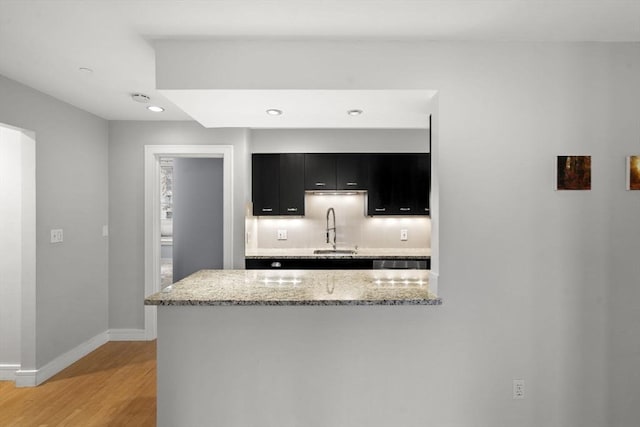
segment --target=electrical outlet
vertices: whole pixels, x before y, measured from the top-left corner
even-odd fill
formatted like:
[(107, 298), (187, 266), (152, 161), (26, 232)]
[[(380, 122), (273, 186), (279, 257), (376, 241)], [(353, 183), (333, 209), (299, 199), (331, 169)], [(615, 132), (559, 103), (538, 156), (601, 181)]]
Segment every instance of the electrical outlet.
[(63, 230), (61, 229), (51, 229), (51, 235), (50, 242), (53, 243), (62, 243), (63, 241)]
[(283, 230), (277, 230), (277, 240), (287, 240), (287, 230), (285, 229)]
[(408, 230), (406, 229), (401, 229), (400, 232), (400, 240), (403, 241), (407, 241), (408, 239)]
[(524, 399), (525, 397), (525, 383), (523, 379), (513, 379), (513, 399)]

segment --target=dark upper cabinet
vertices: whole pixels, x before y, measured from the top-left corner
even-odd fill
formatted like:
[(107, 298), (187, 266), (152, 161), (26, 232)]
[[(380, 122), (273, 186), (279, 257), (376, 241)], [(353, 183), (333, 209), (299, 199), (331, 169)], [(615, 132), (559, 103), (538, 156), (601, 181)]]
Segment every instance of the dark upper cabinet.
[(416, 214), (426, 215), (430, 215), (430, 200), (431, 178), (431, 153), (418, 156), (416, 160), (416, 177), (415, 181), (418, 185), (414, 186), (413, 190)]
[(305, 154), (305, 190), (363, 190), (367, 189), (367, 155), (363, 154), (349, 153), (343, 154)]
[(431, 172), (430, 154), (391, 153), (387, 154), (309, 154), (295, 153), (291, 154), (254, 154), (252, 158), (252, 187), (253, 215), (264, 216), (305, 215), (304, 190), (368, 190), (367, 203), (367, 214), (372, 216), (379, 215), (429, 215), (429, 200)]
[(279, 214), (280, 207), (279, 200), (279, 194), (280, 176), (279, 172), (280, 166), (280, 154), (253, 154), (252, 159), (252, 189), (253, 215), (257, 216), (262, 215), (275, 215)]
[(368, 205), (367, 210), (368, 215), (429, 215), (430, 169), (430, 154), (375, 154), (370, 156), (369, 169)]
[(336, 160), (336, 190), (364, 190), (368, 188), (368, 169), (367, 167), (368, 155), (364, 154), (349, 153), (347, 154), (338, 154)]
[(304, 154), (298, 153), (293, 154), (280, 154), (280, 181), (279, 185), (280, 195), (280, 215), (304, 215), (304, 173), (305, 167), (304, 158)]
[(392, 207), (393, 177), (393, 171), (388, 167), (389, 159), (389, 155), (379, 154), (369, 155), (368, 169), (369, 183), (367, 203), (367, 211), (368, 215), (390, 215)]
[(305, 190), (336, 190), (336, 154), (317, 154), (305, 154)]
[(252, 187), (253, 215), (257, 216), (276, 215), (304, 215), (304, 154), (252, 154)]

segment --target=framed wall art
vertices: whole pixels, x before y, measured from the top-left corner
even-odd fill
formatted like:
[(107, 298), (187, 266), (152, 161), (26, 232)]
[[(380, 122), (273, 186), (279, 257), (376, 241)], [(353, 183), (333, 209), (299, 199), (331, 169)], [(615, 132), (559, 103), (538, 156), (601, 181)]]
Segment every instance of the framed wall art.
[(627, 190), (640, 190), (640, 155), (632, 155), (627, 157)]
[(556, 190), (591, 190), (591, 156), (570, 156), (557, 156), (556, 165)]

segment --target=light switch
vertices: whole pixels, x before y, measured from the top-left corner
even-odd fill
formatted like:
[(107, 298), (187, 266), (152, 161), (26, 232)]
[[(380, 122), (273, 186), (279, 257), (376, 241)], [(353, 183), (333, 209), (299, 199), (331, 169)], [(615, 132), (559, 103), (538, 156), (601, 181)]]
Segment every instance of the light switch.
[(104, 237), (108, 237), (109, 235), (108, 225), (103, 225), (102, 230), (102, 236)]
[(403, 241), (407, 241), (408, 239), (408, 230), (406, 229), (401, 229), (400, 232), (400, 240)]
[(51, 237), (50, 242), (53, 243), (62, 243), (63, 241), (63, 229), (51, 229)]
[(277, 240), (287, 240), (287, 230), (285, 229), (283, 230), (278, 230), (277, 233)]

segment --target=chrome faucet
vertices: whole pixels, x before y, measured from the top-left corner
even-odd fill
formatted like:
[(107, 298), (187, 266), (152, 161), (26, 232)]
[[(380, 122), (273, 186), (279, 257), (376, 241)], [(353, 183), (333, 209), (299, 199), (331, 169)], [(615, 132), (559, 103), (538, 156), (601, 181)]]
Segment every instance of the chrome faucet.
[[(330, 243), (330, 231), (333, 231), (333, 240), (332, 244), (333, 246), (333, 250), (336, 250), (336, 233), (337, 235), (336, 226), (335, 211), (333, 207), (329, 207), (326, 214), (326, 243)], [(329, 227), (329, 218), (330, 212), (332, 215), (333, 223), (333, 227)]]

